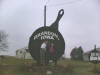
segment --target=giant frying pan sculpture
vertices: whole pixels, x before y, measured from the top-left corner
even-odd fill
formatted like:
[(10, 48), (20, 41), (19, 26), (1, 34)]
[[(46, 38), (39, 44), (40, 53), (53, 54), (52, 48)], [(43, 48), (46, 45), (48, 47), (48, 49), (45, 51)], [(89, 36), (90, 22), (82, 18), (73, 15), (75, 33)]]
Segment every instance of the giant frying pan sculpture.
[(65, 44), (64, 39), (60, 32), (59, 32), (58, 28), (59, 24), (58, 26), (60, 20), (64, 14), (64, 10), (62, 8), (58, 13), (57, 19), (56, 20), (51, 26), (47, 26), (41, 27), (34, 32), (31, 36), (29, 42), (29, 47), (28, 45), (29, 51), (30, 53), (33, 58), (38, 62), (40, 61), (40, 48), (41, 44), (45, 41), (50, 41), (54, 43), (57, 54), (57, 59), (58, 59), (64, 54), (65, 48)]

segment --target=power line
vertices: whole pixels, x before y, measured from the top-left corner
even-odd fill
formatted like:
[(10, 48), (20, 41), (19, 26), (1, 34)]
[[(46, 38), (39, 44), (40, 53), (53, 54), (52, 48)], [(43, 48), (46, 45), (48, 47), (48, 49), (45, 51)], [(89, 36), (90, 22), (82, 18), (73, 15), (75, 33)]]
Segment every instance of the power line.
[(79, 1), (83, 1), (81, 0), (75, 0), (77, 1), (66, 2), (58, 4), (52, 4), (47, 6), (49, 7), (60, 6), (67, 5), (68, 4), (72, 4)]
[(76, 2), (77, 2), (82, 0), (78, 0), (70, 2), (66, 2), (58, 4), (52, 5), (46, 5), (50, 2), (50, 0), (46, 0), (46, 2), (44, 6), (44, 28), (46, 25), (46, 10), (47, 6), (49, 7), (60, 6), (68, 4), (72, 4)]

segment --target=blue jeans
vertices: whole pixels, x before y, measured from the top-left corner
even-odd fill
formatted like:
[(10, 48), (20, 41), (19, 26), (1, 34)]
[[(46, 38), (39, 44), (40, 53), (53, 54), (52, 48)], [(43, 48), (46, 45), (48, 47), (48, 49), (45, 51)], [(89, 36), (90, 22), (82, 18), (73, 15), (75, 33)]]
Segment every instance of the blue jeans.
[(42, 48), (40, 50), (40, 60), (43, 65), (45, 62), (45, 55), (46, 49)]

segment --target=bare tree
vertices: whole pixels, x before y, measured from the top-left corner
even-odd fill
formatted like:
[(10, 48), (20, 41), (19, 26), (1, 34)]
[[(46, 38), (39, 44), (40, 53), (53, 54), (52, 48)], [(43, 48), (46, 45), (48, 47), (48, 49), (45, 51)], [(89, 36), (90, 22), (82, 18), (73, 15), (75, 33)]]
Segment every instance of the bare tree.
[(8, 40), (7, 42), (8, 34), (7, 33), (1, 30), (0, 31), (0, 51), (6, 51), (6, 50), (8, 47)]

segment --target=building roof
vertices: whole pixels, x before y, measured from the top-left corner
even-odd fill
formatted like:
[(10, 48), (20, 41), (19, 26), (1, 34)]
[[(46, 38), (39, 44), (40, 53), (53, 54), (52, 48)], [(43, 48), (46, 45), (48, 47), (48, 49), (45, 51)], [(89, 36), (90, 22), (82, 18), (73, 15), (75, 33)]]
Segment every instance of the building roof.
[(100, 48), (96, 48), (96, 50), (100, 52)]
[[(91, 50), (86, 52), (85, 51), (84, 55), (87, 55), (91, 53), (94, 49)], [(100, 48), (96, 48), (97, 51), (100, 52)]]
[(25, 48), (21, 48), (17, 50), (16, 51), (16, 52), (26, 50), (27, 52), (28, 47), (23, 47)]

